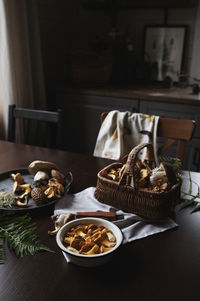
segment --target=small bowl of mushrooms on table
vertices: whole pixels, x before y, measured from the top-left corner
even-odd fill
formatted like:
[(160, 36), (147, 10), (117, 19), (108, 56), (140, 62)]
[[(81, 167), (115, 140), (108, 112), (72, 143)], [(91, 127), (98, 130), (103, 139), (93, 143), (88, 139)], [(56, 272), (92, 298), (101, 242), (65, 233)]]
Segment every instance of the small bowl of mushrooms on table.
[(56, 236), (56, 240), (57, 244), (67, 258), (68, 261), (80, 266), (87, 267), (93, 267), (101, 265), (109, 261), (120, 246), (123, 240), (123, 236), (121, 230), (113, 223), (105, 219), (97, 218), (79, 218), (71, 221), (62, 226), (58, 232)]
[(65, 175), (63, 175), (56, 165), (55, 163), (46, 161), (36, 160), (29, 164), (28, 168), (19, 169), (13, 170), (8, 171), (0, 175), (0, 209), (8, 210), (16, 210), (20, 209), (26, 210), (48, 205), (63, 197), (65, 193), (67, 193), (73, 179), (71, 172), (69, 172)]

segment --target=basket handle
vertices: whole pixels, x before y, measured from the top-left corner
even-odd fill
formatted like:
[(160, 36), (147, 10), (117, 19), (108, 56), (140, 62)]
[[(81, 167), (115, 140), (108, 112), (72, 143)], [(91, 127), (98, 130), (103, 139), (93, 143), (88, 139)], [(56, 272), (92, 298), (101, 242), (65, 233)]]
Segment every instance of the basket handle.
[(152, 157), (155, 163), (154, 151), (153, 153), (153, 148), (152, 144), (148, 143), (142, 143), (144, 144), (140, 144), (131, 150), (131, 152), (129, 153), (127, 161), (126, 166), (119, 182), (119, 185), (127, 185), (136, 188), (136, 178), (134, 173), (135, 169), (134, 166), (135, 168), (138, 153), (144, 148), (147, 147), (152, 154)]

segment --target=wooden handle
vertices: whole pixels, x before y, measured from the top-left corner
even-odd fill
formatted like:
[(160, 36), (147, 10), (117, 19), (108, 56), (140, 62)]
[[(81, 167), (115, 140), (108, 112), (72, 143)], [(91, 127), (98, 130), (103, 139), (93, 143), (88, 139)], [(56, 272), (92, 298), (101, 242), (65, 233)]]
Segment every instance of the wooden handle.
[(110, 220), (116, 220), (116, 212), (109, 212), (101, 211), (98, 211), (94, 212), (77, 212), (76, 215), (77, 218), (88, 217), (95, 217), (104, 218)]
[[(119, 185), (125, 185), (132, 186), (135, 188), (137, 187), (136, 182), (135, 171), (135, 167), (138, 154), (142, 149), (146, 147), (149, 148), (152, 152), (153, 155), (153, 148), (152, 144), (148, 143), (142, 143), (144, 144), (140, 144), (131, 150), (131, 152), (129, 153), (125, 169), (119, 182)], [(153, 157), (154, 161), (155, 161), (154, 155)]]

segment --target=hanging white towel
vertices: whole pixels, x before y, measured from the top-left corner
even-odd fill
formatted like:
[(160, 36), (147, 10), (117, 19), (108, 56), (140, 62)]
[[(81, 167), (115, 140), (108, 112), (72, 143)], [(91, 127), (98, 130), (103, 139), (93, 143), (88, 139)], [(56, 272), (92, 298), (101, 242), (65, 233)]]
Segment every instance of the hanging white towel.
[[(134, 147), (141, 143), (145, 143), (150, 142), (153, 144), (156, 163), (157, 163), (157, 144), (156, 140), (157, 134), (157, 127), (159, 119), (158, 116), (144, 114), (140, 113), (122, 112), (116, 110), (110, 111), (103, 122), (98, 135), (96, 144), (94, 152), (94, 156), (119, 160), (125, 155), (129, 153)], [(143, 133), (144, 131), (151, 133), (151, 136)]]

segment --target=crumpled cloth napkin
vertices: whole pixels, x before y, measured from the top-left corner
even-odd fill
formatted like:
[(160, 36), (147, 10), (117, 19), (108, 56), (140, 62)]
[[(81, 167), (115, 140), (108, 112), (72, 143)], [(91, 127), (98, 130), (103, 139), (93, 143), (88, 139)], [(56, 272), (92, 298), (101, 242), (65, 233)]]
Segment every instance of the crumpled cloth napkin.
[(166, 218), (165, 220), (153, 222), (142, 218), (135, 214), (125, 212), (109, 205), (104, 204), (99, 202), (94, 196), (95, 187), (90, 187), (80, 192), (75, 194), (71, 194), (67, 195), (67, 197), (62, 199), (58, 202), (55, 205), (54, 215), (70, 213), (82, 212), (89, 211), (115, 211), (117, 215), (123, 216), (124, 218), (113, 221), (121, 230), (123, 234), (124, 239), (123, 244), (139, 239), (174, 228), (178, 226), (171, 218)]
[[(128, 111), (124, 112), (121, 112), (117, 110), (114, 110), (109, 112), (102, 124), (100, 129), (98, 135), (94, 151), (94, 156), (119, 160), (125, 155), (129, 153), (133, 148), (141, 143), (151, 142), (153, 146), (156, 165), (158, 165), (157, 152), (156, 153), (157, 145), (157, 129), (159, 118), (159, 116), (150, 115), (141, 113), (133, 113)], [(139, 157), (142, 152), (142, 162), (146, 153), (146, 149), (141, 151)], [(152, 139), (147, 133), (147, 132), (151, 133)], [(144, 136), (144, 132), (146, 133)]]

